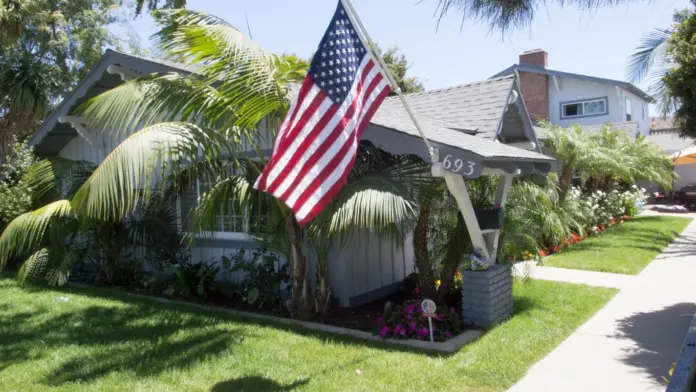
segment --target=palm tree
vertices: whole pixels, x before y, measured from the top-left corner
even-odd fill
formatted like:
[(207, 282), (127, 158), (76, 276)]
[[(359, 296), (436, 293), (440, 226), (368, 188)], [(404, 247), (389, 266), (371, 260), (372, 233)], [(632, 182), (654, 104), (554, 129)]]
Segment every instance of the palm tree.
[[(104, 129), (118, 129), (120, 134), (131, 133), (94, 171), (79, 188), (72, 199), (63, 199), (13, 221), (9, 230), (0, 237), (0, 264), (10, 255), (34, 251), (53, 220), (76, 216), (80, 219), (113, 222), (132, 214), (141, 204), (165, 194), (178, 194), (197, 182), (211, 185), (190, 219), (192, 231), (215, 231), (215, 216), (232, 201), (240, 208), (250, 208), (265, 197), (252, 188), (253, 180), (260, 172), (266, 158), (262, 150), (269, 145), (279, 121), (287, 111), (290, 91), (303, 73), (297, 70), (307, 62), (290, 60), (268, 53), (229, 24), (213, 16), (185, 10), (157, 12), (155, 16), (162, 29), (155, 35), (162, 49), (178, 60), (197, 67), (194, 75), (173, 74), (151, 75), (130, 81), (91, 100), (82, 110), (83, 115)], [(356, 172), (315, 229), (301, 230), (289, 209), (280, 200), (265, 204), (269, 218), (263, 232), (282, 233), (279, 239), (291, 266), (293, 296), (292, 308), (301, 314), (323, 306), (315, 306), (307, 273), (307, 262), (302, 246), (306, 237), (318, 232), (331, 238), (361, 227), (387, 234), (399, 231), (394, 222), (407, 222), (413, 214), (414, 208), (406, 187), (401, 185), (406, 173), (422, 176), (408, 160), (393, 158), (388, 165), (372, 159), (356, 166)], [(327, 245), (314, 241), (322, 256)], [(327, 287), (321, 287), (322, 303), (326, 303)], [(132, 123), (144, 127), (133, 133)], [(17, 242), (23, 235), (32, 240)], [(155, 183), (167, 185), (153, 187)]]
[[(436, 13), (440, 22), (451, 11), (459, 13), (462, 18), (462, 23), (467, 19), (487, 22), (493, 30), (504, 32), (510, 29), (518, 29), (530, 25), (536, 16), (538, 9), (545, 7), (545, 2), (537, 0), (526, 1), (484, 0), (439, 0)], [(580, 10), (593, 10), (600, 7), (634, 3), (638, 0), (577, 0), (569, 3)], [(562, 6), (570, 4), (562, 0), (557, 0), (556, 3)]]
[(673, 69), (676, 65), (668, 51), (669, 39), (672, 35), (674, 31), (671, 27), (667, 29), (656, 29), (647, 33), (641, 38), (641, 42), (629, 59), (629, 63), (626, 69), (626, 79), (633, 83), (638, 83), (646, 80), (648, 84), (648, 93), (654, 97), (659, 110), (665, 115), (675, 110), (675, 103), (671, 97), (667, 88), (663, 81), (663, 78), (669, 70)]

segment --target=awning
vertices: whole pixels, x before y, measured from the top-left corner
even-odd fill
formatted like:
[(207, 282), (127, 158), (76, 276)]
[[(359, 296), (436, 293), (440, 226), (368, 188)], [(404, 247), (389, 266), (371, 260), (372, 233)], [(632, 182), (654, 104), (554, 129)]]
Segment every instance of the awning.
[(675, 166), (691, 164), (696, 164), (696, 146), (692, 146), (677, 152), (671, 155)]

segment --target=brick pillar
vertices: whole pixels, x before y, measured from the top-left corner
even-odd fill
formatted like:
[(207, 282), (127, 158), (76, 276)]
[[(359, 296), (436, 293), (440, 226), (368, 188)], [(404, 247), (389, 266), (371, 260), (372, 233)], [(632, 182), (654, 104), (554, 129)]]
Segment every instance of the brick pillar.
[(465, 323), (471, 324), (482, 327), (490, 327), (499, 323), (512, 315), (513, 307), (512, 286), (513, 282), (510, 266), (502, 265), (491, 265), (487, 271), (463, 271), (462, 286), (462, 316)]

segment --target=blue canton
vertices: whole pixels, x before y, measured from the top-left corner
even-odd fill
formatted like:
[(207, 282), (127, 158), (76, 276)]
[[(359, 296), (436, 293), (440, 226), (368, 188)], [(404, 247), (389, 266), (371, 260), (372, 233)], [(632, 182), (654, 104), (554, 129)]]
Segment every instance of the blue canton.
[(360, 64), (367, 53), (367, 49), (360, 39), (341, 2), (339, 2), (338, 7), (313, 59), (309, 71), (313, 78), (316, 85), (330, 98), (338, 105), (342, 105), (356, 78)]

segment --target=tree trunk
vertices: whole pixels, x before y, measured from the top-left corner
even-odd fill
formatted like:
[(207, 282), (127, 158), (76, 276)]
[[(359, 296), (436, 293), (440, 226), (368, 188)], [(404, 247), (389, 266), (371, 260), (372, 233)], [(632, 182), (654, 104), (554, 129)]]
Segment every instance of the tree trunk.
[(311, 312), (313, 305), (313, 301), (311, 297), (311, 289), (306, 270), (307, 265), (306, 260), (301, 248), (301, 240), (300, 229), (293, 213), (289, 210), (285, 220), (285, 230), (289, 249), (288, 250), (289, 261), (291, 269), (292, 299), (292, 308), (302, 317), (307, 317)]
[(317, 288), (315, 291), (314, 299), (315, 303), (315, 311), (322, 315), (326, 315), (330, 309), (331, 305), (331, 298), (332, 292), (329, 286), (328, 279), (328, 260), (318, 260), (316, 276), (316, 284)]
[(470, 243), (468, 232), (464, 233), (459, 230), (459, 228), (455, 228), (449, 233), (448, 240), (446, 258), (443, 264), (441, 276), (440, 278), (441, 282), (437, 296), (433, 300), (437, 303), (441, 303), (445, 300), (453, 285), (455, 273), (459, 265), (460, 265), (463, 254), (467, 249)]
[(413, 243), (415, 263), (418, 270), (418, 277), (420, 288), (427, 297), (431, 297), (437, 293), (435, 285), (433, 271), (428, 252), (428, 241), (429, 223), (432, 207), (432, 201), (428, 199), (421, 200), (417, 223), (414, 229), (412, 244)]
[(568, 191), (572, 185), (572, 178), (573, 170), (571, 165), (566, 164), (561, 171), (559, 177), (559, 196), (561, 201), (564, 201)]

